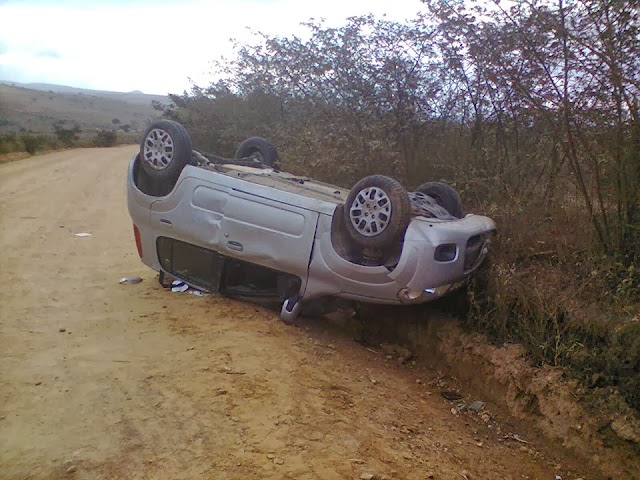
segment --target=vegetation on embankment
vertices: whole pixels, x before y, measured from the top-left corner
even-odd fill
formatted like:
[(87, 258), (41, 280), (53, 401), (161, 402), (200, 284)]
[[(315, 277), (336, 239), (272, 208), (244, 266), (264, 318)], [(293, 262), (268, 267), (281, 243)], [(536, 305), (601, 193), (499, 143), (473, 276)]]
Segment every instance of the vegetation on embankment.
[(118, 145), (138, 143), (140, 132), (120, 132), (113, 130), (100, 130), (86, 133), (75, 127), (66, 128), (56, 124), (57, 128), (54, 134), (25, 132), (0, 134), (0, 162), (4, 158), (13, 158), (10, 154), (21, 153), (27, 156), (58, 149), (80, 147), (108, 147)]
[(428, 180), (446, 180), (459, 190), (468, 210), (492, 215), (499, 227), (491, 261), (471, 290), (467, 326), (489, 333), (496, 341), (520, 341), (534, 362), (569, 367), (587, 388), (617, 389), (631, 405), (640, 411), (640, 69), (639, 11), (633, 0), (548, 0), (514, 3), (507, 9), (499, 2), (457, 2), (425, 0), (423, 12), (405, 24), (359, 16), (338, 29), (310, 21), (306, 38), (261, 35), (255, 44), (236, 44), (236, 57), (217, 63), (215, 83), (172, 98), (174, 105), (163, 114), (184, 124), (200, 148), (229, 155), (243, 138), (253, 135), (265, 136), (278, 145), (286, 169), (348, 186), (367, 174), (378, 173), (398, 177), (410, 188)]

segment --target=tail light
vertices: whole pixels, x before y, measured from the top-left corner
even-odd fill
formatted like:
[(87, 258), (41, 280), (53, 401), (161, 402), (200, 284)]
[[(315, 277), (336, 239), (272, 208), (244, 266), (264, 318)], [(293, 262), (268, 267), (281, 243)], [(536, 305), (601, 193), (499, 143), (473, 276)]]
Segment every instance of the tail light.
[(141, 259), (143, 255), (143, 253), (141, 240), (140, 233), (138, 227), (134, 224), (133, 226), (135, 241), (138, 253), (140, 257)]

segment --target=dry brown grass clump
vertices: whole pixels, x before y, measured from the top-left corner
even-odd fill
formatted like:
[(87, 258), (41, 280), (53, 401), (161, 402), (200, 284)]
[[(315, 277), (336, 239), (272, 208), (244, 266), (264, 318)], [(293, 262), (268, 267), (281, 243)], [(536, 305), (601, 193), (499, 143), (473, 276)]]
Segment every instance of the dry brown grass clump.
[(597, 253), (588, 220), (573, 206), (560, 206), (550, 209), (531, 201), (528, 205), (515, 202), (516, 208), (505, 207), (493, 213), (501, 231), (493, 243), (491, 259), (472, 281), (467, 325), (485, 332), (498, 342), (511, 341), (521, 343), (534, 363), (568, 367), (588, 388), (616, 388), (631, 406), (640, 410), (640, 270), (633, 264)]

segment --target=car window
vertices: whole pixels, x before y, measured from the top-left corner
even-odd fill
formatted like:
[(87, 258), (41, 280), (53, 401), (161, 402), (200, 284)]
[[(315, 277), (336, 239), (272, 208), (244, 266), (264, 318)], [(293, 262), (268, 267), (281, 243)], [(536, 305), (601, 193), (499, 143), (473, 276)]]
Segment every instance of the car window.
[(157, 242), (157, 248), (159, 261), (163, 269), (172, 275), (210, 292), (218, 292), (220, 284), (220, 278), (224, 262), (224, 257), (216, 252), (167, 237), (158, 237)]

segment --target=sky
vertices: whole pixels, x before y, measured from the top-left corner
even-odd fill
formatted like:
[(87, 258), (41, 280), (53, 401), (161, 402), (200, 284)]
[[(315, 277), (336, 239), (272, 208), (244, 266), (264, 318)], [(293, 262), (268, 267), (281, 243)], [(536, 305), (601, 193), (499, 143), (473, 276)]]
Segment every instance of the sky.
[(299, 24), (312, 18), (325, 20), (326, 26), (343, 26), (347, 17), (371, 13), (380, 17), (385, 13), (387, 19), (400, 21), (413, 18), (423, 8), (419, 0), (171, 0), (0, 0), (0, 80), (28, 83), (51, 83), (83, 88), (126, 92), (136, 90), (151, 94), (182, 93), (191, 89), (190, 79), (198, 85), (205, 86), (212, 82), (211, 61), (232, 54), (230, 38), (251, 43), (255, 31), (281, 36), (304, 35), (306, 29)]

